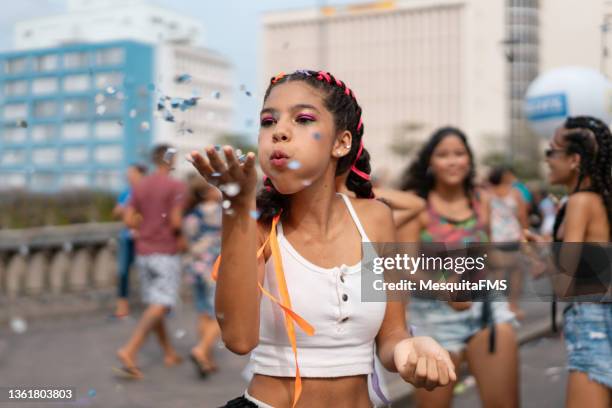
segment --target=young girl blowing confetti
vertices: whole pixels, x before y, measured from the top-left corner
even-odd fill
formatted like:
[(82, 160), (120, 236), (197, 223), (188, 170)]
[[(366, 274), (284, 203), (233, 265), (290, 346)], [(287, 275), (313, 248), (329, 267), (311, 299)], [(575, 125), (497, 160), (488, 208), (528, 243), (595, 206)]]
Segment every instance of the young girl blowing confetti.
[[(213, 146), (206, 148), (206, 156), (193, 151), (189, 158), (204, 178), (222, 185), (237, 183), (240, 193), (224, 197), (231, 202), (231, 213), (224, 213), (222, 224), (222, 245), (218, 276), (215, 308), (224, 343), (229, 350), (239, 354), (251, 353), (251, 365), (255, 374), (243, 396), (228, 402), (227, 407), (371, 407), (366, 377), (373, 372), (375, 351), (384, 366), (415, 386), (431, 389), (457, 379), (448, 353), (430, 337), (411, 337), (406, 328), (402, 302), (361, 302), (361, 243), (366, 242), (395, 242), (395, 229), (390, 209), (381, 202), (359, 198), (373, 198), (368, 154), (363, 145), (364, 126), (361, 119), (361, 111), (354, 94), (347, 85), (327, 72), (300, 70), (288, 75), (280, 74), (272, 78), (264, 97), (258, 146), (258, 159), (266, 178), (263, 188), (256, 197), (255, 154), (249, 152), (243, 160), (238, 160), (231, 146), (223, 147), (224, 162)], [(357, 200), (336, 192), (334, 178), (350, 169), (345, 186), (357, 196)]]

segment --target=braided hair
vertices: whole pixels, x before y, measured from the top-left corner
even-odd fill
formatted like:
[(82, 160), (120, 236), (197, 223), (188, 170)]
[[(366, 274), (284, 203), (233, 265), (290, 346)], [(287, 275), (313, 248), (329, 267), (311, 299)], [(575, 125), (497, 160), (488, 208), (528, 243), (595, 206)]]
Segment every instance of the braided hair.
[(581, 157), (577, 185), (574, 192), (579, 191), (582, 182), (586, 176), (590, 177), (592, 190), (601, 195), (605, 205), (610, 223), (610, 229), (612, 234), (612, 135), (608, 126), (600, 120), (589, 116), (568, 117), (564, 125), (563, 138), (567, 144), (566, 152), (570, 154), (577, 154)]
[(400, 183), (400, 189), (406, 191), (410, 190), (415, 192), (420, 197), (427, 199), (429, 192), (434, 188), (435, 182), (435, 176), (431, 171), (430, 166), (431, 158), (435, 149), (446, 137), (453, 136), (459, 137), (466, 149), (470, 159), (470, 171), (464, 181), (464, 190), (467, 197), (470, 198), (474, 192), (475, 186), (474, 180), (475, 176), (474, 155), (468, 143), (466, 135), (460, 129), (453, 127), (444, 127), (435, 131), (427, 142), (421, 149), (416, 158), (406, 169)]
[[(370, 155), (363, 146), (364, 127), (361, 119), (362, 111), (352, 90), (344, 83), (328, 72), (307, 70), (299, 70), (289, 74), (282, 73), (272, 78), (264, 97), (265, 102), (274, 87), (286, 82), (301, 81), (323, 92), (325, 108), (333, 115), (335, 128), (337, 132), (348, 130), (352, 136), (352, 143), (348, 154), (339, 159), (336, 170), (336, 176), (349, 172), (346, 181), (346, 187), (359, 198), (374, 198), (369, 175), (371, 171), (370, 160)], [(264, 188), (260, 190), (257, 196), (257, 207), (260, 213), (259, 221), (268, 222), (281, 211), (286, 215), (289, 208), (289, 197), (278, 192), (269, 178), (264, 177)]]

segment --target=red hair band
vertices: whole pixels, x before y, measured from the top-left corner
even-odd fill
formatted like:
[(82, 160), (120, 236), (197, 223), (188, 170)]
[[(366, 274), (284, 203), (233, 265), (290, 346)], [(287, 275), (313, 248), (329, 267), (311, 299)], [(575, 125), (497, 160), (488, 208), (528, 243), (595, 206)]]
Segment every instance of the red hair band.
[(361, 141), (359, 149), (354, 162), (353, 163), (350, 169), (352, 171), (364, 179), (369, 181), (371, 176), (362, 171), (356, 168), (355, 165), (358, 160), (360, 157), (363, 150), (363, 141)]
[(273, 78), (272, 77), (271, 83), (274, 84), (284, 77), (285, 75), (285, 73), (283, 72), (281, 72), (278, 74)]

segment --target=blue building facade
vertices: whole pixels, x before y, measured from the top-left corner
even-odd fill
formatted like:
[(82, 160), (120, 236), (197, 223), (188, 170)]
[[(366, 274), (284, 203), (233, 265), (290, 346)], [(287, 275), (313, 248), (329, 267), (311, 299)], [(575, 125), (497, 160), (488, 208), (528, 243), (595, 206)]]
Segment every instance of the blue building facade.
[(15, 188), (51, 193), (67, 189), (83, 188), (119, 192), (125, 185), (125, 169), (132, 163), (145, 160), (153, 141), (154, 47), (133, 41), (113, 41), (104, 43), (74, 44), (44, 49), (0, 53), (0, 189)]

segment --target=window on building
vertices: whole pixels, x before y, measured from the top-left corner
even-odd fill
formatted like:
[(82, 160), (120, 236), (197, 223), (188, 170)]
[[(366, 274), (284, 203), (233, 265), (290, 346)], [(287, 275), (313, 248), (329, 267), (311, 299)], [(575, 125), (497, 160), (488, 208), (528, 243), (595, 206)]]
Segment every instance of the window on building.
[(57, 130), (56, 125), (52, 124), (46, 124), (42, 125), (36, 125), (31, 128), (31, 132), (32, 140), (38, 142), (47, 142), (55, 140), (57, 135)]
[(123, 74), (119, 72), (106, 72), (104, 73), (100, 73), (96, 74), (95, 78), (95, 82), (96, 88), (101, 89), (105, 89), (110, 86), (114, 87), (118, 87), (122, 85), (123, 81)]
[(89, 156), (87, 147), (83, 146), (77, 147), (68, 147), (63, 149), (62, 159), (63, 163), (67, 164), (71, 164), (82, 163), (87, 161)]
[(62, 188), (66, 189), (77, 188), (81, 188), (89, 186), (89, 173), (79, 172), (72, 173), (65, 173), (62, 178)]
[(3, 111), (3, 115), (5, 120), (10, 120), (25, 119), (27, 116), (27, 104), (5, 104)]
[(106, 140), (119, 138), (122, 134), (122, 127), (115, 121), (97, 121), (94, 126), (94, 133), (97, 138)]
[(111, 48), (101, 49), (96, 52), (96, 64), (104, 66), (107, 65), (118, 65), (124, 63), (124, 49), (117, 47)]
[(16, 81), (8, 81), (4, 83), (4, 87), (3, 92), (5, 96), (16, 96), (25, 95), (28, 90), (28, 86), (27, 81), (23, 80)]
[(24, 164), (26, 156), (25, 150), (21, 149), (5, 149), (0, 157), (1, 159), (0, 161), (3, 166), (8, 166)]
[(64, 114), (71, 117), (87, 115), (89, 111), (89, 107), (90, 101), (84, 98), (73, 98), (64, 100)]
[(62, 130), (62, 136), (63, 140), (68, 140), (70, 141), (87, 139), (89, 135), (89, 124), (85, 122), (71, 122), (69, 123), (65, 123)]
[(121, 188), (123, 180), (122, 173), (115, 171), (97, 171), (95, 174), (95, 180), (94, 182), (97, 187), (103, 190), (117, 190)]
[(15, 126), (4, 126), (0, 131), (0, 138), (4, 144), (17, 143), (21, 143), (25, 141), (27, 137), (27, 133), (26, 129), (21, 127)]
[(122, 161), (123, 157), (123, 150), (121, 145), (113, 145), (109, 146), (100, 146), (95, 149), (94, 154), (94, 160), (99, 163), (105, 163), (103, 164), (114, 163), (118, 163)]
[(42, 171), (38, 171), (33, 173), (31, 177), (31, 187), (36, 190), (49, 190), (55, 188), (57, 181), (57, 174), (50, 172)]
[(32, 160), (35, 164), (40, 165), (45, 165), (52, 164), (57, 162), (57, 148), (40, 148), (32, 150)]
[(26, 187), (26, 175), (23, 173), (10, 173), (6, 172), (8, 173), (3, 173), (3, 175), (0, 179), (0, 189), (14, 189), (16, 188), (20, 189)]
[(89, 56), (87, 52), (71, 52), (69, 53), (65, 53), (63, 58), (63, 62), (64, 68), (71, 69), (89, 67)]
[(37, 78), (32, 81), (32, 94), (46, 94), (56, 92), (58, 89), (58, 79), (54, 77), (48, 78)]
[(122, 110), (123, 105), (123, 101), (118, 99), (111, 99), (107, 98), (102, 105), (105, 107), (104, 114), (114, 114), (112, 115), (120, 114)]
[(4, 72), (7, 74), (14, 74), (21, 73), (25, 71), (27, 67), (27, 60), (25, 57), (6, 59), (4, 66)]
[(90, 79), (88, 75), (71, 75), (64, 77), (63, 84), (63, 88), (65, 91), (72, 92), (87, 91), (90, 87)]
[(34, 62), (34, 70), (39, 72), (50, 71), (57, 69), (58, 56), (54, 54), (49, 55), (44, 55), (35, 57)]
[(38, 101), (34, 103), (33, 108), (33, 116), (37, 118), (44, 118), (51, 117), (57, 114), (57, 105), (56, 101), (50, 100), (46, 100), (42, 101)]

